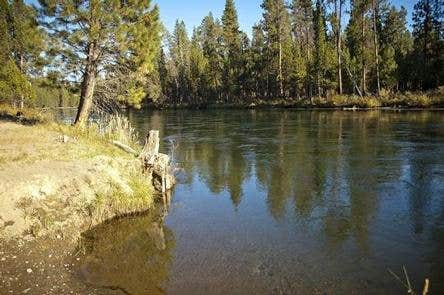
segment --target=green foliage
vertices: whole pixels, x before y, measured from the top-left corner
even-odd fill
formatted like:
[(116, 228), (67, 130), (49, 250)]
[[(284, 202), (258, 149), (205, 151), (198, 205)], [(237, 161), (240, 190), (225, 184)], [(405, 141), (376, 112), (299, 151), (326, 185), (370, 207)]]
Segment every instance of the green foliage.
[(327, 61), (327, 56), (328, 46), (327, 41), (326, 28), (325, 17), (321, 1), (317, 0), (316, 3), (316, 7), (314, 15), (314, 31), (315, 41), (314, 45), (315, 49), (314, 60), (314, 70), (316, 79), (318, 96), (322, 96), (322, 89), (326, 79)]
[(233, 0), (226, 0), (225, 8), (222, 16), (224, 55), (224, 67), (223, 71), (224, 85), (223, 87), (225, 96), (227, 101), (232, 101), (235, 96), (239, 94), (239, 82), (241, 71), (241, 60), (242, 56), (240, 55), (241, 51), (241, 34), (239, 27), (237, 13)]
[[(80, 105), (94, 97), (95, 101), (115, 101), (138, 108), (147, 100), (165, 104), (198, 105), (221, 103), (239, 104), (278, 98), (290, 102), (295, 99), (313, 102), (314, 97), (331, 97), (341, 88), (344, 94), (378, 95), (380, 86), (388, 92), (435, 89), (444, 83), (444, 47), (440, 1), (419, 0), (414, 9), (412, 34), (407, 28), (407, 9), (391, 6), (388, 0), (351, 0), (349, 5), (343, 0), (291, 0), (263, 0), (261, 6), (263, 10), (262, 19), (253, 27), (251, 38), (239, 29), (238, 17), (234, 0), (227, 0), (220, 20), (210, 14), (203, 19), (201, 25), (193, 29), (192, 37), (188, 36), (185, 23), (178, 20), (171, 35), (163, 30), (159, 17), (159, 8), (150, 1), (86, 0), (77, 1), (39, 0), (41, 11), (40, 25), (46, 28), (45, 32), (38, 26), (36, 10), (21, 0), (10, 1), (0, 0), (0, 44), (2, 49), (0, 59), (5, 66), (0, 69), (0, 100), (4, 102), (32, 101), (35, 96), (39, 99), (32, 104), (43, 106), (71, 105), (79, 100), (74, 92), (80, 92)], [(338, 5), (342, 7), (340, 11), (350, 15), (344, 31), (339, 21)], [(45, 33), (52, 37), (45, 43)], [(342, 15), (341, 20), (348, 19)]]
[(414, 81), (420, 89), (425, 89), (436, 88), (444, 83), (444, 56), (443, 21), (444, 13), (441, 1), (425, 0), (420, 0), (414, 5), (413, 18), (414, 55), (416, 59)]
[(5, 64), (0, 67), (0, 102), (5, 103), (14, 103), (18, 101), (24, 96), (28, 101), (35, 99), (35, 93), (34, 89), (31, 84), (28, 80), (26, 76), (19, 70), (14, 61), (8, 59)]
[(127, 64), (129, 75), (124, 78), (125, 83), (124, 87), (128, 90), (119, 95), (119, 100), (137, 108), (140, 108), (142, 100), (147, 96), (156, 98), (156, 88), (157, 81), (153, 80), (155, 76), (155, 61), (157, 57), (160, 43), (160, 31), (159, 10), (157, 6), (147, 12), (146, 11), (151, 8), (149, 1), (136, 1), (137, 3), (128, 6), (121, 12), (123, 19), (121, 26), (118, 28), (117, 37), (119, 44), (119, 50), (120, 54), (119, 59), (120, 64)]
[(4, 0), (0, 0), (0, 62), (2, 66), (0, 69), (0, 102), (5, 102), (17, 104), (22, 104), (31, 102), (35, 97), (35, 92), (29, 80), (28, 75), (35, 73), (39, 70), (42, 62), (40, 56), (43, 46), (43, 35), (38, 26), (36, 19), (36, 12), (34, 8), (26, 4), (21, 0), (10, 1)]
[(362, 92), (366, 93), (368, 89), (368, 80), (369, 69), (372, 62), (372, 45), (371, 22), (369, 14), (370, 6), (370, 1), (366, 0), (355, 0), (351, 2), (352, 5), (349, 24), (346, 29), (347, 43), (351, 57), (351, 67), (355, 77), (359, 82)]
[(211, 13), (204, 18), (200, 27), (202, 48), (204, 56), (208, 61), (208, 67), (206, 71), (206, 76), (208, 80), (208, 84), (205, 88), (206, 97), (207, 101), (214, 102), (219, 100), (222, 89), (222, 80), (223, 58), (223, 49), (222, 45), (223, 35), (223, 30), (221, 25), (218, 20), (214, 18)]
[(291, 7), (292, 30), (295, 48), (293, 65), (294, 63), (293, 84), (297, 85), (295, 91), (295, 95), (299, 97), (302, 96), (307, 97), (311, 96), (312, 91), (311, 90), (313, 82), (311, 67), (313, 63), (314, 39), (314, 33), (313, 12), (312, 2), (309, 0), (293, 0)]
[(409, 55), (412, 50), (413, 41), (410, 33), (407, 29), (407, 23), (406, 19), (407, 11), (402, 7), (398, 10), (392, 6), (386, 12), (383, 16), (383, 26), (379, 36), (380, 36), (381, 53), (381, 82), (383, 86), (392, 89), (396, 88), (402, 90), (407, 88), (411, 69), (409, 69), (408, 63)]
[(266, 50), (267, 71), (271, 81), (269, 89), (270, 95), (275, 96), (284, 96), (284, 90), (282, 86), (287, 78), (283, 76), (283, 70), (281, 70), (289, 65), (284, 63), (284, 61), (288, 61), (292, 59), (284, 56), (283, 54), (291, 52), (291, 28), (289, 12), (288, 11), (283, 0), (264, 0), (261, 6), (264, 10), (263, 15), (263, 27), (265, 34), (265, 41), (267, 45)]
[(397, 81), (397, 77), (396, 77), (398, 65), (397, 66), (395, 55), (395, 50), (392, 46), (388, 45), (383, 48), (381, 55), (381, 69), (380, 73), (381, 77), (381, 84), (384, 88), (389, 89), (394, 89), (396, 85)]
[[(158, 6), (151, 6), (151, 1), (127, 1), (123, 2), (115, 0), (97, 1), (73, 1), (39, 0), (44, 16), (43, 23), (54, 41), (51, 50), (56, 57), (53, 66), (62, 69), (67, 72), (82, 74), (81, 107), (89, 105), (83, 102), (91, 100), (99, 70), (103, 73), (97, 81), (97, 90), (95, 98), (105, 100), (115, 100), (136, 107), (141, 107), (141, 102), (151, 91), (149, 87), (156, 70), (155, 62), (158, 55), (161, 37), (160, 33), (161, 29)], [(85, 109), (86, 113), (90, 111)]]

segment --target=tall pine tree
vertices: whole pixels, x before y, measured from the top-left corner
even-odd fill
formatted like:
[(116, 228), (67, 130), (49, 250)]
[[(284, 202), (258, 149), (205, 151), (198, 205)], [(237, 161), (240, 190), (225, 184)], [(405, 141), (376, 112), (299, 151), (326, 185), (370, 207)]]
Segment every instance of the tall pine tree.
[(417, 72), (416, 81), (419, 87), (425, 90), (436, 87), (444, 83), (444, 59), (443, 14), (442, 1), (438, 0), (420, 0), (414, 5), (413, 20), (413, 26), (414, 46), (416, 58)]
[(236, 9), (233, 0), (226, 0), (225, 8), (222, 17), (223, 33), (224, 55), (224, 92), (226, 101), (232, 101), (239, 93), (240, 62), (241, 42), (241, 33), (239, 29), (238, 19)]
[(283, 73), (284, 63), (284, 53), (291, 51), (287, 49), (291, 46), (291, 31), (290, 16), (283, 0), (264, 0), (262, 4), (263, 11), (263, 26), (265, 33), (267, 48), (267, 70), (269, 90), (269, 95), (273, 96), (282, 97), (285, 95), (284, 90), (284, 79), (288, 79), (288, 77), (284, 77)]
[[(81, 75), (81, 87), (79, 107), (75, 122), (80, 125), (85, 124), (91, 111), (99, 71), (105, 70), (104, 76), (115, 80), (116, 76), (122, 82), (114, 85), (123, 93), (116, 93), (116, 99), (123, 99), (133, 105), (139, 106), (141, 101), (146, 95), (144, 89), (146, 76), (155, 68), (155, 60), (160, 46), (160, 29), (159, 12), (157, 6), (152, 6), (151, 1), (79, 0), (68, 0), (64, 1), (52, 0), (39, 0), (43, 15), (42, 22), (46, 27), (49, 34), (61, 43), (61, 47), (55, 48), (68, 67), (73, 69), (75, 76)], [(115, 69), (119, 73), (112, 73)]]

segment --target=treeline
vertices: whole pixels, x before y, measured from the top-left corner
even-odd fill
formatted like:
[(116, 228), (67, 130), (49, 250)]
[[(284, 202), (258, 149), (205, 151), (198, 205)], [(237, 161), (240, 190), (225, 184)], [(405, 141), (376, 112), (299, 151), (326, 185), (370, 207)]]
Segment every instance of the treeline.
[[(310, 100), (316, 97), (328, 97), (336, 94), (377, 95), (381, 93), (414, 90), (428, 90), (444, 84), (443, 4), (441, 0), (421, 0), (414, 6), (412, 33), (407, 26), (407, 10), (402, 7), (398, 9), (386, 0), (316, 0), (316, 4), (309, 0), (293, 0), (289, 3), (283, 0), (264, 0), (262, 4), (263, 17), (252, 29), (251, 41), (248, 35), (240, 30), (234, 0), (227, 0), (221, 19), (216, 19), (211, 13), (203, 19), (201, 25), (193, 29), (190, 39), (183, 21), (177, 21), (173, 31), (166, 34), (165, 44), (159, 52), (157, 72), (159, 84), (158, 98), (166, 104), (194, 104), (250, 102), (259, 99), (267, 100), (279, 98), (286, 98)], [(342, 23), (348, 18), (348, 23)]]
[(27, 5), (23, 0), (0, 0), (0, 102), (18, 105), (58, 105), (78, 103), (77, 122), (85, 122), (93, 108), (122, 104), (139, 108), (144, 102), (154, 101), (163, 104), (238, 104), (258, 101), (287, 100), (312, 101), (318, 97), (329, 98), (337, 94), (352, 94), (362, 96), (417, 90), (425, 91), (444, 85), (444, 33), (442, 0), (419, 0), (414, 7), (411, 33), (407, 27), (407, 10), (393, 6), (386, 0), (318, 0), (314, 3), (310, 0), (264, 0), (261, 6), (263, 13), (262, 18), (252, 29), (251, 36), (240, 30), (234, 0), (227, 0), (220, 20), (209, 13), (188, 37), (184, 21), (177, 21), (173, 31), (169, 33), (162, 29), (158, 7), (147, 0), (130, 1), (108, 0), (39, 0), (36, 6)]

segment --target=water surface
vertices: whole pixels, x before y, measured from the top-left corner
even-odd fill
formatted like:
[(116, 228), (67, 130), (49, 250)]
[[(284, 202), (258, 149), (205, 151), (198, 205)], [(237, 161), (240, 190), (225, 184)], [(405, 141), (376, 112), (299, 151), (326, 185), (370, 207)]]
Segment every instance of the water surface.
[(424, 278), (430, 278), (432, 289), (436, 293), (444, 288), (444, 112), (413, 112), (363, 112), (272, 110), (233, 110), (195, 111), (179, 111), (130, 112), (129, 117), (142, 135), (150, 129), (159, 129), (163, 140), (162, 151), (170, 153), (180, 169), (177, 186), (172, 194), (168, 210), (155, 217), (135, 217), (106, 224), (86, 234), (88, 263), (83, 266), (84, 280), (132, 294), (292, 294), (327, 293), (331, 294), (398, 293), (403, 291), (402, 286), (387, 270), (392, 270), (400, 275), (404, 264), (412, 283), (418, 291), (422, 288)]

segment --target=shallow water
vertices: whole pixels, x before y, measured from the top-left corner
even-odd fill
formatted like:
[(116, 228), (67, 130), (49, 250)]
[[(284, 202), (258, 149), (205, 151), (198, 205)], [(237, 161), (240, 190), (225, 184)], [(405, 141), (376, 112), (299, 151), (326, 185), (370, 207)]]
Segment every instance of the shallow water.
[(170, 153), (180, 169), (178, 180), (166, 212), (114, 221), (100, 226), (85, 235), (85, 262), (79, 272), (81, 278), (90, 284), (129, 294), (262, 294), (327, 293), (331, 294), (398, 293), (405, 289), (387, 270), (391, 269), (402, 277), (403, 264), (414, 288), (420, 292), (425, 278), (430, 278), (432, 290), (435, 294), (444, 289), (444, 112), (379, 112), (307, 111), (285, 110), (231, 110), (197, 111), (179, 110), (175, 111), (135, 112), (127, 114), (142, 135), (150, 129), (159, 129), (163, 140), (161, 151)]

